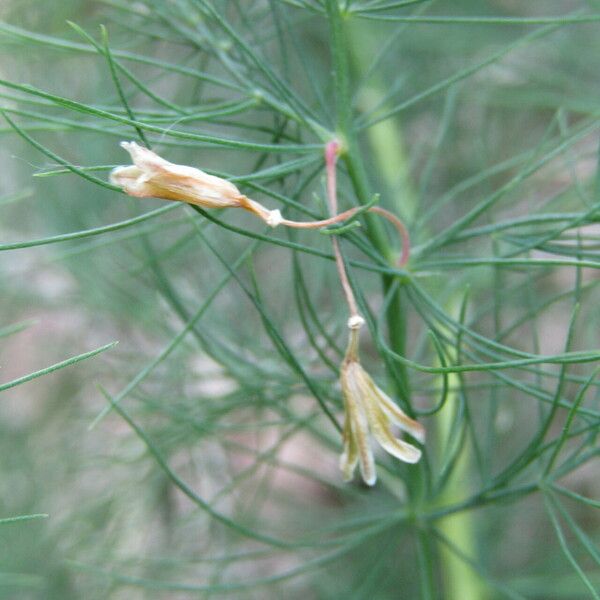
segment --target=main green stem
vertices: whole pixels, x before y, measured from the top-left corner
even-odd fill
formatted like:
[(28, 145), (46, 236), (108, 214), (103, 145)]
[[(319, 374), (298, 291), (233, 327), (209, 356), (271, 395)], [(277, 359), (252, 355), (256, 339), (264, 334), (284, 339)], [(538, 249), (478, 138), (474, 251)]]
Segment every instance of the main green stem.
[[(371, 197), (367, 174), (361, 157), (353, 119), (350, 79), (349, 46), (347, 41), (343, 15), (337, 0), (325, 0), (329, 24), (335, 91), (337, 126), (337, 134), (341, 143), (341, 157), (344, 161), (358, 201), (364, 205)], [(390, 347), (400, 355), (406, 355), (406, 321), (402, 303), (402, 286), (398, 286), (390, 301), (386, 316)], [(432, 600), (435, 596), (435, 582), (434, 553), (431, 542), (423, 532), (418, 532), (418, 538), (421, 578), (421, 595), (424, 600)], [(393, 262), (394, 254), (383, 226), (373, 215), (366, 214), (367, 234), (374, 246), (386, 259)], [(407, 486), (415, 514), (421, 512), (421, 506), (425, 495), (425, 472), (424, 467), (420, 469), (408, 469)], [(408, 374), (404, 365), (398, 365), (394, 374), (396, 389), (408, 412), (411, 412)], [(384, 295), (389, 293), (396, 278), (383, 274), (382, 281)]]
[[(352, 116), (352, 99), (350, 89), (350, 76), (349, 53), (342, 16), (337, 0), (327, 0), (327, 8), (331, 39), (337, 122), (337, 131), (341, 144), (341, 157), (345, 164), (356, 195), (361, 204), (368, 202), (372, 195), (369, 186), (368, 179), (360, 153)], [(404, 355), (406, 347), (406, 327), (405, 314), (402, 307), (401, 292), (399, 288), (391, 300), (386, 316), (390, 346), (399, 354)], [(367, 233), (375, 248), (391, 263), (394, 258), (394, 253), (382, 224), (374, 215), (366, 214)], [(408, 376), (406, 369), (403, 365), (397, 365), (395, 381), (396, 388), (408, 412), (410, 412)], [(388, 293), (394, 282), (394, 277), (383, 275), (382, 280), (384, 294)]]

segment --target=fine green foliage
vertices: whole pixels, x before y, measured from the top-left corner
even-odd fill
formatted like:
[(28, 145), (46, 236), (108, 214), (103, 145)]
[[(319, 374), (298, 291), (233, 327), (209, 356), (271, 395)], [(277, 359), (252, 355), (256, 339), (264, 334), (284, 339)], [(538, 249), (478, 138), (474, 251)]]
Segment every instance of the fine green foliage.
[[(600, 1), (515, 2), (496, 0), (163, 0), (36, 3), (24, 0), (7, 9), (0, 26), (0, 42), (5, 59), (0, 85), (5, 174), (0, 210), (0, 597), (59, 599), (242, 597), (482, 599), (600, 598), (598, 438), (600, 419), (600, 190), (598, 72), (600, 65)], [(361, 360), (381, 388), (428, 430), (423, 459), (413, 466), (378, 453), (376, 488), (343, 482), (338, 469), (343, 415), (338, 377), (347, 337), (344, 303), (330, 242), (338, 238), (366, 328)], [(336, 138), (342, 146), (337, 172), (340, 209), (363, 207), (349, 222), (320, 231), (267, 229), (250, 215), (128, 197), (107, 179), (109, 171), (130, 161), (117, 142), (134, 139), (172, 162), (194, 166), (234, 182), (244, 194), (296, 221), (327, 218), (323, 147)], [(401, 244), (384, 220), (365, 210), (376, 203), (402, 218), (411, 235), (411, 258), (405, 267), (396, 266)]]

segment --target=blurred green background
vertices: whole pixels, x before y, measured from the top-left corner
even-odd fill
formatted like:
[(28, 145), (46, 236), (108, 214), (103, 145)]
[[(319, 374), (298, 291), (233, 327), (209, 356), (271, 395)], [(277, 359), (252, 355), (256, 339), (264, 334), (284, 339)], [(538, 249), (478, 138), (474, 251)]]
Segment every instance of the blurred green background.
[[(557, 482), (575, 495), (556, 502), (542, 493), (540, 462), (518, 476), (510, 493), (481, 503), (454, 522), (442, 519), (438, 530), (459, 546), (458, 554), (434, 538), (433, 596), (426, 595), (416, 525), (404, 514), (409, 471), (382, 456), (381, 484), (374, 490), (343, 483), (337, 469), (340, 438), (320, 410), (312, 392), (273, 340), (273, 326), (336, 416), (342, 415), (336, 370), (345, 341), (345, 311), (331, 261), (242, 236), (175, 204), (130, 198), (78, 176), (28, 142), (3, 120), (0, 153), (0, 385), (114, 342), (119, 344), (93, 357), (0, 392), (0, 518), (39, 514), (48, 516), (0, 524), (0, 598), (193, 598), (213, 595), (249, 598), (451, 598), (591, 599), (600, 582), (597, 441), (599, 405), (598, 379), (581, 391), (595, 364), (545, 365), (544, 370), (485, 372), (450, 377), (448, 409), (426, 419), (433, 474), (442, 473), (445, 452), (463, 433), (468, 441), (444, 491), (426, 501), (431, 512), (474, 497), (527, 445), (555, 395), (569, 407), (585, 392), (576, 411), (562, 410), (548, 433), (557, 441), (570, 415), (579, 434), (569, 441), (571, 466)], [(598, 270), (600, 197), (596, 188), (600, 79), (600, 22), (558, 24), (545, 17), (600, 15), (600, 2), (573, 0), (462, 0), (402, 3), (349, 1), (346, 28), (357, 125), (365, 126), (358, 136), (367, 176), (382, 205), (402, 216), (411, 230), (416, 281), (456, 320), (468, 288), (468, 325), (486, 339), (544, 356), (563, 353), (575, 303), (579, 306), (569, 350), (598, 350)], [(128, 119), (128, 113), (165, 131), (145, 131), (154, 148), (170, 160), (236, 178), (244, 193), (297, 218), (324, 214), (322, 162), (316, 130), (277, 111), (252, 90), (274, 89), (273, 97), (314, 119), (324, 131), (336, 131), (330, 36), (322, 1), (247, 0), (210, 3), (295, 93), (290, 100), (240, 49), (242, 45), (203, 14), (204, 1), (20, 0), (0, 5), (0, 80), (38, 89)], [(140, 137), (136, 128), (2, 83), (0, 101), (10, 119), (70, 165), (107, 182), (109, 169), (130, 160), (117, 142)], [(449, 357), (458, 334), (437, 319), (416, 289), (406, 295), (407, 356), (424, 364), (439, 364), (426, 332), (431, 328), (448, 338)], [(273, 153), (168, 137), (171, 129), (260, 144), (306, 145), (302, 153)], [(165, 207), (165, 213), (102, 234), (11, 250), (1, 246), (102, 227)], [(437, 403), (442, 378), (411, 371), (414, 405), (423, 411)], [(585, 260), (587, 266), (462, 265), (488, 256)], [(427, 243), (500, 189), (503, 194), (449, 242), (429, 251)], [(376, 317), (383, 300), (378, 273), (355, 269), (355, 283)], [(330, 253), (330, 238), (317, 233), (277, 233), (278, 238)], [(136, 78), (117, 72), (128, 102), (124, 106), (103, 47), (100, 25), (105, 25), (113, 59)], [(365, 364), (384, 383), (384, 362), (379, 344), (365, 339)], [(224, 223), (255, 233), (265, 233), (251, 217), (230, 211), (216, 215)], [(142, 433), (113, 411), (96, 423), (108, 400), (102, 390), (122, 401)], [(445, 15), (457, 22), (399, 22), (391, 17)], [(357, 202), (349, 178), (341, 176), (343, 206)], [(283, 541), (279, 547), (244, 534), (245, 529)], [(540, 214), (554, 216), (521, 229), (518, 221)], [(365, 262), (371, 257), (348, 243), (348, 257)], [(178, 477), (200, 497), (188, 497), (172, 479)], [(100, 45), (96, 48), (66, 21), (74, 22)], [(223, 261), (239, 270), (240, 282), (232, 281)], [(507, 225), (488, 234), (471, 229)], [(484, 359), (467, 353), (466, 364)]]

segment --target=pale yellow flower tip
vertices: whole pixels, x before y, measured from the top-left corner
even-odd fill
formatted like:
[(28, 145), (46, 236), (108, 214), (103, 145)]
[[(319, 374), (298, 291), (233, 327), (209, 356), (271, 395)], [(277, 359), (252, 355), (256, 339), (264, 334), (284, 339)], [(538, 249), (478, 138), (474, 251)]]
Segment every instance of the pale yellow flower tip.
[(130, 155), (134, 165), (117, 167), (110, 174), (110, 182), (120, 187), (129, 195), (137, 197), (153, 197), (181, 201), (207, 208), (247, 207), (247, 198), (241, 194), (235, 185), (221, 178), (210, 175), (197, 168), (170, 163), (152, 151), (133, 142), (121, 142), (121, 145)]
[(420, 443), (425, 443), (425, 429), (421, 424), (407, 416), (375, 383), (359, 362), (357, 353), (358, 331), (352, 330), (348, 352), (342, 366), (340, 376), (344, 401), (345, 417), (343, 436), (343, 452), (340, 458), (340, 468), (346, 481), (351, 480), (358, 463), (362, 478), (367, 485), (374, 485), (377, 477), (371, 442), (371, 436), (391, 455), (404, 462), (414, 464), (420, 460), (422, 453), (420, 449), (394, 436), (391, 429), (392, 423), (407, 432)]

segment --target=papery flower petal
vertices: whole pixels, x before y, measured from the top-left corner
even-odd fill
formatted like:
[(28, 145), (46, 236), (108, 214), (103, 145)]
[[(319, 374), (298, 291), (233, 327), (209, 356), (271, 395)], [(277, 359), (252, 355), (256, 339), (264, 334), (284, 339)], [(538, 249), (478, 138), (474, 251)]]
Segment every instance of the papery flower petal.
[(369, 437), (369, 421), (364, 405), (360, 400), (358, 384), (355, 377), (355, 366), (361, 366), (356, 363), (349, 363), (346, 369), (342, 369), (342, 375), (341, 379), (346, 416), (349, 420), (350, 433), (357, 452), (361, 474), (365, 484), (372, 486), (376, 481), (376, 473), (374, 459)]
[(358, 456), (358, 451), (353, 432), (352, 431), (351, 421), (348, 409), (346, 411), (343, 434), (343, 451), (340, 457), (340, 468), (343, 474), (344, 481), (350, 481), (352, 478), (359, 459)]
[(375, 438), (385, 451), (402, 461), (413, 464), (420, 460), (422, 453), (418, 448), (393, 436), (390, 427), (390, 423), (386, 415), (377, 406), (370, 413), (369, 423), (373, 434)]
[(355, 364), (355, 375), (360, 393), (365, 405), (370, 428), (378, 443), (389, 453), (405, 462), (414, 463), (419, 461), (422, 452), (415, 447), (395, 437), (391, 431), (391, 420), (387, 413), (390, 407), (382, 402), (387, 399), (390, 405), (395, 406), (394, 416), (402, 415), (402, 426), (406, 427), (408, 421), (412, 430), (417, 425), (421, 434), (422, 426), (411, 419), (392, 403), (387, 397), (376, 385), (370, 376), (359, 363)]
[(393, 423), (408, 433), (417, 440), (422, 443), (425, 443), (425, 438), (426, 434), (425, 429), (420, 423), (409, 417), (378, 387), (373, 383), (376, 392), (380, 399), (381, 405), (386, 414), (389, 416)]
[(123, 141), (119, 145), (129, 153), (133, 162), (141, 171), (150, 172), (159, 168), (162, 166), (171, 165), (172, 163), (161, 157), (149, 149), (139, 145), (135, 142), (129, 142)]
[(110, 175), (110, 182), (120, 187), (130, 196), (139, 197), (148, 197), (152, 195), (153, 189), (143, 178), (143, 173), (137, 166), (125, 166), (115, 168)]
[(367, 416), (361, 407), (355, 406), (353, 412), (353, 417), (351, 421), (351, 426), (353, 433), (353, 437), (357, 446), (359, 458), (359, 467), (363, 481), (369, 486), (373, 486), (376, 482), (377, 477), (376, 472), (374, 458), (369, 437), (369, 422)]
[[(341, 375), (342, 391), (344, 395), (344, 406), (348, 423), (348, 429), (357, 455), (363, 481), (368, 485), (374, 485), (377, 477), (371, 444), (369, 438), (369, 420), (366, 413), (364, 404), (360, 400), (360, 393), (356, 379), (354, 366), (359, 363), (350, 362), (343, 365)], [(352, 472), (357, 465), (355, 459)]]

